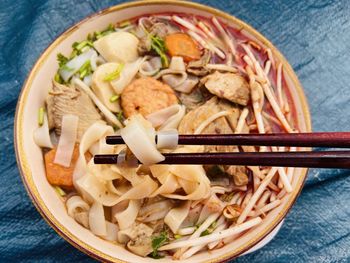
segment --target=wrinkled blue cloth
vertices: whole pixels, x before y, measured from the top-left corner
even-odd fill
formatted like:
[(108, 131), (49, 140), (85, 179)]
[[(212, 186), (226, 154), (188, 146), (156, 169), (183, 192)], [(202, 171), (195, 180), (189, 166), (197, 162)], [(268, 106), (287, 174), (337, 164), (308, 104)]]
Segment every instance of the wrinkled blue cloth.
[[(0, 176), (0, 262), (65, 262), (93, 262), (94, 260), (75, 249), (54, 232), (41, 217), (32, 204), (22, 184), (16, 164), (13, 143), (13, 122), (18, 94), (29, 71), (44, 49), (63, 31), (86, 16), (122, 1), (94, 0), (81, 1), (75, 0), (26, 0), (20, 1), (0, 0)], [(311, 107), (314, 131), (350, 131), (350, 61), (349, 57), (350, 41), (350, 1), (320, 0), (291, 0), (287, 1), (251, 0), (232, 1), (220, 0), (204, 0), (199, 2), (216, 7), (236, 16), (254, 27), (274, 43), (288, 59), (302, 82)], [(235, 262), (350, 262), (350, 172), (342, 170), (324, 170), (314, 169), (309, 172), (307, 182), (300, 197), (287, 217), (281, 230), (273, 241), (262, 249), (252, 254), (239, 258)]]

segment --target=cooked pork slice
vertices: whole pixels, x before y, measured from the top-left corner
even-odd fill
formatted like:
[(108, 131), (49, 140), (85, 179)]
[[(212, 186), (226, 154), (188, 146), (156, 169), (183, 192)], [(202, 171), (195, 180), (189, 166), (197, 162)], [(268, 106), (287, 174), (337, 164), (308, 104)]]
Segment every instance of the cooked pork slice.
[(221, 73), (217, 71), (216, 72), (203, 78), (201, 81), (210, 92), (220, 98), (223, 98), (235, 103), (245, 106), (248, 104), (250, 97), (250, 91), (248, 82), (241, 75), (233, 73)]
[(94, 123), (98, 121), (102, 120), (102, 118), (95, 106), (87, 94), (79, 90), (72, 86), (68, 86), (64, 85), (54, 82), (52, 89), (49, 94), (46, 100), (48, 113), (48, 117), (49, 125), (50, 129), (55, 128), (56, 133), (60, 136), (61, 130), (61, 124), (63, 115), (70, 114), (75, 115), (79, 117), (78, 134), (78, 142), (86, 130)]
[[(202, 122), (206, 120), (213, 115), (221, 111), (227, 110), (233, 112), (229, 116), (218, 118), (208, 125), (202, 132), (202, 134), (232, 134), (236, 128), (241, 110), (233, 104), (229, 102), (221, 100), (214, 96), (214, 97), (202, 105), (187, 113), (179, 124), (179, 134), (193, 134), (194, 132)], [(248, 177), (246, 174), (246, 170), (244, 166), (224, 166), (223, 169), (226, 173), (232, 176), (233, 180), (236, 185), (244, 185), (248, 183)], [(237, 152), (238, 148), (235, 146), (205, 146), (205, 152)], [(207, 170), (211, 168), (211, 166), (205, 166)]]

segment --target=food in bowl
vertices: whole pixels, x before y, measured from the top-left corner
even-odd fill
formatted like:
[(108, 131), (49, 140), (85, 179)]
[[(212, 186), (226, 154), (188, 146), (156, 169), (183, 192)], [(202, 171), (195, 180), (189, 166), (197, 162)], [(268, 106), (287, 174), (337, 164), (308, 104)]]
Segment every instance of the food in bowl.
[[(52, 76), (52, 87), (44, 105), (38, 109), (38, 126), (33, 135), (35, 141), (43, 150), (47, 180), (57, 191), (66, 206), (68, 214), (79, 224), (101, 238), (122, 246), (138, 256), (158, 258), (170, 256), (179, 260), (189, 258), (201, 251), (219, 249), (233, 241), (244, 237), (246, 231), (262, 223), (267, 215), (277, 208), (293, 189), (291, 184), (294, 168), (279, 168), (248, 166), (192, 165), (157, 165), (165, 152), (293, 151), (295, 148), (241, 146), (182, 146), (175, 149), (157, 149), (155, 142), (149, 139), (157, 132), (166, 132), (174, 129), (181, 134), (211, 134), (297, 132), (299, 128), (295, 108), (281, 62), (271, 51), (239, 30), (227, 25), (214, 16), (210, 18), (178, 13), (160, 13), (137, 17), (108, 26), (104, 31), (90, 33), (87, 38), (73, 44), (71, 54), (57, 54), (58, 68), (56, 75)], [(105, 136), (114, 134), (121, 134), (132, 152), (143, 164), (136, 167), (119, 165), (95, 165), (91, 156), (97, 154), (130, 153), (125, 145), (106, 145)]]

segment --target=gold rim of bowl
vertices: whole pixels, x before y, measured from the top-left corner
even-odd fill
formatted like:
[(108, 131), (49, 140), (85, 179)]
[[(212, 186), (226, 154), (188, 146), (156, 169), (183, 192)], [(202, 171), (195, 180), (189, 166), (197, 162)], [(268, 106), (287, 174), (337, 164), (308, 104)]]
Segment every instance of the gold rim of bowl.
[[(257, 31), (249, 25), (229, 14), (214, 8), (200, 4), (191, 2), (174, 0), (150, 0), (146, 1), (139, 1), (121, 4), (107, 8), (99, 12), (89, 16), (77, 23), (64, 32), (49, 45), (37, 61), (29, 74), (22, 88), (17, 104), (14, 125), (14, 139), (16, 158), (22, 180), (29, 195), (38, 211), (49, 225), (62, 237), (72, 245), (81, 251), (96, 259), (106, 262), (125, 262), (116, 258), (110, 256), (87, 244), (75, 236), (57, 220), (49, 210), (40, 196), (38, 191), (34, 183), (28, 161), (24, 152), (22, 131), (24, 106), (25, 106), (31, 84), (37, 72), (53, 49), (57, 46), (68, 36), (77, 30), (79, 26), (90, 19), (112, 12), (124, 9), (138, 6), (157, 5), (174, 5), (198, 9), (227, 20), (249, 32), (262, 42), (265, 46), (269, 47), (277, 58), (282, 62), (285, 69), (294, 84), (300, 100), (306, 124), (307, 131), (311, 131), (311, 119), (308, 104), (302, 87), (292, 68), (287, 61), (273, 44)], [(262, 231), (254, 238), (245, 243), (236, 249), (207, 262), (222, 262), (234, 258), (247, 251), (269, 234), (283, 219), (291, 208), (302, 189), (306, 178), (307, 169), (303, 169), (302, 174), (297, 184), (298, 190), (291, 193), (291, 196), (283, 211)]]

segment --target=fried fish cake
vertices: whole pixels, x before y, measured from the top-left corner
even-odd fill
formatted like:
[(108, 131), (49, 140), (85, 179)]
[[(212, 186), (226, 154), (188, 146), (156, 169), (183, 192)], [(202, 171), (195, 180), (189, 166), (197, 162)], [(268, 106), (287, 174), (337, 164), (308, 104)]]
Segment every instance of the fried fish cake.
[(177, 103), (179, 102), (174, 91), (171, 87), (155, 79), (150, 77), (140, 78), (135, 80), (126, 87), (123, 92), (121, 96), (121, 103), (123, 110), (124, 114), (127, 118), (135, 114), (139, 113), (145, 116)]

